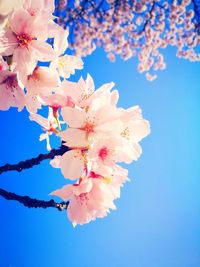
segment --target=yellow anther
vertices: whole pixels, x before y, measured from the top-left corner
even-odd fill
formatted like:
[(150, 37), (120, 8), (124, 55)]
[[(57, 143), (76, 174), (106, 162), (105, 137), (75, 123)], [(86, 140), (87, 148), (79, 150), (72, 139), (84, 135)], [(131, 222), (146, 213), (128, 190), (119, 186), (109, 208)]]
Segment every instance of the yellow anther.
[(104, 177), (103, 180), (104, 183), (108, 184), (112, 183), (112, 178), (110, 177)]

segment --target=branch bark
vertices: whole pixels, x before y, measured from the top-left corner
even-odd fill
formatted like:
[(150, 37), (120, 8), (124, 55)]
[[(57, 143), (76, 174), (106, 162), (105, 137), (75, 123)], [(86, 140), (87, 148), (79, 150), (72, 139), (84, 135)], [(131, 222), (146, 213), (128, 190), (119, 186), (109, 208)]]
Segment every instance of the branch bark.
[(51, 208), (55, 208), (60, 211), (66, 210), (68, 208), (69, 202), (65, 202), (57, 203), (52, 199), (48, 201), (40, 200), (31, 198), (27, 196), (21, 196), (11, 192), (9, 192), (3, 189), (0, 189), (0, 196), (1, 196), (7, 200), (12, 200), (17, 201), (26, 207), (31, 208), (44, 208), (42, 209)]
[[(69, 202), (65, 202), (57, 203), (52, 199), (48, 201), (40, 200), (31, 198), (28, 196), (21, 196), (11, 192), (9, 192), (5, 190), (0, 188), (0, 196), (8, 200), (13, 200), (18, 202), (29, 208), (44, 208), (42, 209), (51, 208), (55, 208), (61, 211), (68, 208)], [(48, 159), (52, 159), (56, 156), (58, 155), (62, 155), (70, 149), (66, 146), (62, 145), (60, 148), (56, 149), (52, 149), (49, 153), (43, 154), (39, 154), (37, 157), (23, 161), (20, 162), (16, 164), (4, 164), (6, 165), (0, 167), (0, 174), (1, 174), (8, 171), (16, 171), (20, 172), (23, 170), (31, 168), (34, 166), (39, 165), (43, 160)]]
[(52, 159), (56, 156), (58, 155), (62, 155), (70, 149), (66, 146), (62, 145), (60, 148), (56, 149), (52, 149), (49, 153), (43, 154), (39, 154), (37, 157), (23, 161), (20, 162), (16, 164), (8, 164), (8, 163), (0, 167), (0, 175), (5, 172), (10, 171), (15, 171), (20, 172), (23, 170), (31, 168), (34, 166), (38, 165), (44, 160), (48, 159)]

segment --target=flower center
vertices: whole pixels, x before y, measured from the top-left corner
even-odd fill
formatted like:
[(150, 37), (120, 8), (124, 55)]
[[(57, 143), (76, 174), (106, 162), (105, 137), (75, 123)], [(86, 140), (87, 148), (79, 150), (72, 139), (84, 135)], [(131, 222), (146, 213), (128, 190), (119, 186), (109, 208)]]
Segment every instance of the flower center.
[(12, 76), (8, 76), (4, 82), (6, 85), (7, 89), (15, 88), (18, 87), (18, 83), (15, 75), (10, 75)]
[(105, 147), (104, 147), (100, 149), (98, 155), (101, 160), (104, 161), (108, 155), (108, 149)]
[(127, 139), (128, 140), (130, 140), (130, 132), (128, 127), (127, 127), (121, 132), (121, 136)]
[(79, 202), (81, 205), (86, 204), (87, 204), (88, 199), (89, 201), (88, 193), (82, 193), (78, 196), (76, 196), (77, 200), (79, 200)]
[(58, 65), (62, 68), (68, 67), (70, 64), (69, 58), (65, 57), (59, 57), (58, 61)]
[(18, 45), (22, 47), (28, 47), (28, 45), (32, 40), (32, 38), (26, 34), (21, 34), (17, 36), (18, 41)]
[(40, 74), (38, 70), (38, 67), (36, 67), (33, 72), (32, 74), (28, 75), (28, 80), (32, 79), (34, 82), (38, 82), (39, 81), (41, 77), (40, 78)]
[(95, 125), (91, 123), (87, 122), (86, 122), (85, 126), (82, 128), (85, 132), (86, 131), (87, 134), (94, 132), (94, 129)]

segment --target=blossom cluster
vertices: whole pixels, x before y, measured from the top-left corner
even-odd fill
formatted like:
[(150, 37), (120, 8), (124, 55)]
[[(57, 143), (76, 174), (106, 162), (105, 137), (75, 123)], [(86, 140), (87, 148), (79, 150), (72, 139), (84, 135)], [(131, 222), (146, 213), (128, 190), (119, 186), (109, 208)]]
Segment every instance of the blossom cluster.
[[(76, 83), (66, 80), (78, 69), (82, 69), (83, 63), (79, 57), (66, 54), (68, 32), (54, 22), (54, 0), (15, 0), (12, 5), (5, 0), (0, 3), (0, 87), (0, 110), (7, 110), (11, 107), (17, 107), (20, 112), (25, 107), (30, 114), (29, 118), (42, 126), (44, 132), (40, 136), (40, 140), (47, 140), (47, 149), (51, 151), (50, 138), (53, 134), (60, 138), (61, 144), (67, 148), (65, 153), (54, 158), (51, 162), (52, 166), (60, 169), (63, 176), (71, 182), (63, 187), (52, 192), (51, 194), (70, 201), (67, 210), (68, 216), (74, 225), (87, 223), (97, 218), (105, 217), (111, 209), (115, 209), (114, 200), (120, 196), (120, 189), (128, 179), (128, 171), (117, 164), (122, 162), (129, 163), (138, 159), (142, 152), (139, 142), (150, 133), (149, 122), (143, 119), (141, 109), (137, 106), (128, 109), (118, 108), (117, 104), (119, 96), (117, 90), (113, 90), (114, 83), (108, 83), (95, 90), (94, 81), (89, 74), (85, 81), (82, 77)], [(44, 107), (48, 107), (49, 111), (48, 119), (37, 113)]]
[(192, 61), (200, 61), (200, 56), (198, 52), (198, 48), (200, 41), (200, 8), (199, 1), (195, 0), (175, 0), (171, 1), (159, 0), (149, 0), (133, 1), (125, 0), (121, 1), (111, 0), (58, 0), (57, 11), (59, 15), (58, 23), (64, 27), (69, 26), (71, 32), (70, 45), (77, 55), (82, 57), (92, 53), (98, 46), (103, 47), (111, 61), (115, 61), (116, 55), (120, 55), (125, 60), (137, 56), (139, 61), (137, 70), (141, 73), (145, 73), (148, 80), (152, 81), (157, 78), (156, 71), (165, 69), (166, 65), (161, 49), (165, 49), (168, 45), (177, 47), (177, 56)]
[[(76, 57), (64, 54), (68, 46), (67, 38), (68, 34), (68, 30), (64, 30), (54, 22), (54, 17), (52, 14), (55, 8), (53, 0), (43, 0), (39, 1), (33, 0), (16, 0), (11, 3), (5, 0), (2, 0), (0, 7), (0, 14), (2, 18), (0, 26), (0, 88), (0, 110), (7, 110), (11, 107), (17, 107), (19, 111), (26, 107), (29, 112), (34, 113), (43, 105), (54, 105), (56, 100), (53, 94), (60, 88), (61, 78), (67, 78), (74, 73), (75, 69), (82, 69), (83, 63), (81, 59)], [(47, 62), (51, 65), (49, 67), (40, 65), (37, 62)], [(47, 41), (53, 39), (53, 46)], [(63, 95), (63, 102), (68, 100)]]
[(76, 182), (70, 185), (66, 185), (62, 188), (51, 193), (58, 196), (65, 200), (70, 200), (68, 211), (68, 216), (74, 225), (87, 223), (97, 218), (106, 216), (110, 209), (115, 209), (114, 200), (120, 196), (120, 189), (124, 182), (128, 180), (128, 171), (116, 164), (121, 162), (130, 163), (140, 157), (142, 151), (139, 142), (142, 138), (149, 134), (149, 123), (142, 117), (140, 108), (136, 106), (126, 110), (116, 106), (118, 99), (118, 90), (111, 91), (114, 85), (113, 83), (106, 84), (94, 91), (94, 84), (92, 79), (89, 75), (85, 81), (81, 80), (76, 84), (66, 82), (66, 87), (71, 98), (71, 102), (75, 105), (62, 108), (61, 113), (62, 117), (69, 127), (60, 133), (61, 138), (65, 144), (70, 150), (63, 155), (57, 157), (52, 161), (53, 166), (60, 168), (63, 176)]

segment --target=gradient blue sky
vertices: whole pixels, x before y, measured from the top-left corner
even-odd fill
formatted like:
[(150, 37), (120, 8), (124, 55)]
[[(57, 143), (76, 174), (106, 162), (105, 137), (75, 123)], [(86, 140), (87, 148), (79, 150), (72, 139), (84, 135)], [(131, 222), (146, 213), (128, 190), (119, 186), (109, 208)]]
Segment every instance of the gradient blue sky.
[[(99, 49), (92, 55), (84, 59), (85, 65), (84, 71), (80, 71), (72, 78), (77, 80), (80, 75), (86, 76), (88, 72), (93, 76), (97, 87), (106, 82), (114, 81), (120, 93), (119, 106), (126, 107), (139, 104), (143, 110), (144, 117), (150, 120), (152, 132), (142, 143), (143, 153), (139, 161), (128, 166), (131, 182), (126, 184), (122, 191), (121, 198), (116, 202), (118, 209), (110, 214), (107, 218), (97, 220), (87, 225), (73, 228), (66, 216), (65, 212), (59, 212), (53, 209), (43, 210), (30, 210), (14, 202), (10, 202), (0, 198), (1, 217), (0, 222), (0, 267), (132, 267), (200, 267), (200, 161), (199, 157), (200, 145), (199, 135), (200, 131), (200, 111), (199, 107), (200, 93), (200, 65), (176, 58), (174, 48), (169, 48), (165, 53), (167, 64), (167, 69), (159, 74), (158, 79), (153, 82), (146, 81), (145, 77), (136, 71), (137, 60), (133, 59), (126, 62), (119, 59), (113, 64), (108, 61), (103, 51)], [(0, 112), (1, 127), (0, 138), (1, 155), (0, 164), (17, 162), (34, 156), (41, 152), (45, 152), (45, 143), (37, 141), (41, 131), (39, 125), (29, 121), (27, 112), (18, 113), (14, 108), (8, 112)], [(20, 173), (10, 172), (1, 176), (0, 187), (21, 194), (43, 199), (49, 199), (48, 193), (60, 187), (66, 182), (58, 170), (52, 169), (46, 160), (42, 165)]]

